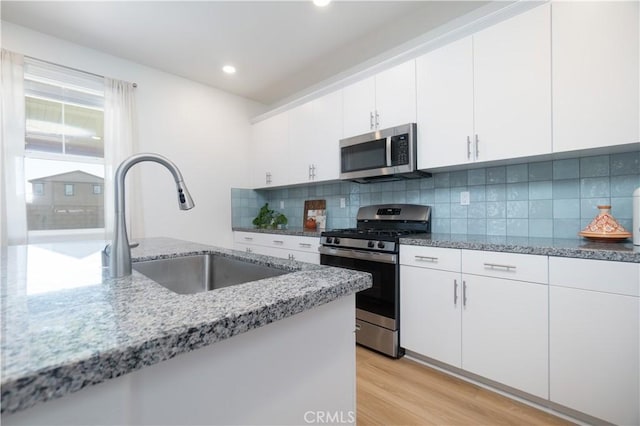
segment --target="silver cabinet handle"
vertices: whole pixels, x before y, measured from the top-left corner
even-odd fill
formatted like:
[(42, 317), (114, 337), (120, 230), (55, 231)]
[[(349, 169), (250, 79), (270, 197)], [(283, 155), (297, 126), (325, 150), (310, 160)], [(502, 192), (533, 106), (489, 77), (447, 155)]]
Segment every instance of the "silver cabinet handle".
[(299, 243), (299, 246), (306, 248), (310, 248), (311, 246), (311, 244), (309, 243)]
[(470, 159), (471, 157), (471, 140), (469, 136), (467, 136), (467, 158)]
[(310, 164), (308, 167), (308, 180), (312, 180), (312, 167)]
[(454, 306), (458, 305), (457, 304), (458, 296), (458, 285), (457, 280), (454, 280)]
[(293, 254), (289, 254), (288, 257), (289, 260), (295, 260), (295, 258)]
[(477, 160), (479, 156), (479, 139), (477, 134), (475, 134), (475, 159)]
[(375, 127), (378, 128), (379, 126), (379, 113), (376, 109), (375, 116)]
[(374, 129), (374, 115), (372, 111), (370, 113), (370, 129)]
[(315, 181), (316, 175), (316, 168), (315, 164), (312, 164), (312, 177)]
[(484, 263), (484, 267), (490, 269), (496, 269), (496, 268), (500, 269), (504, 269), (507, 271), (513, 270), (517, 269), (517, 267), (512, 265), (496, 264), (492, 263)]
[(463, 306), (466, 307), (467, 299), (466, 288), (467, 290), (466, 281), (463, 280)]
[(251, 237), (246, 237), (245, 235), (244, 240), (251, 241), (254, 239)]
[(272, 176), (270, 172), (267, 172), (266, 175), (266, 184), (271, 184), (272, 180)]
[(284, 244), (284, 241), (280, 240), (273, 240), (273, 243), (276, 244), (280, 245)]
[(251, 248), (247, 247), (246, 250), (247, 253), (251, 253), (253, 252)]
[(434, 262), (438, 262), (438, 258), (437, 257), (423, 256), (416, 255), (414, 256), (417, 261), (425, 261)]

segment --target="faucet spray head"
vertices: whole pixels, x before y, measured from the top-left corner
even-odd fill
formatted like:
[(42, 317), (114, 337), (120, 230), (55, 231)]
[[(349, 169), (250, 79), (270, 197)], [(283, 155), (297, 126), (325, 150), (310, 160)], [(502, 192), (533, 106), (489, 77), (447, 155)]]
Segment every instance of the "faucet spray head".
[(183, 181), (176, 182), (178, 194), (179, 208), (182, 210), (188, 210), (192, 209), (195, 205), (186, 186)]

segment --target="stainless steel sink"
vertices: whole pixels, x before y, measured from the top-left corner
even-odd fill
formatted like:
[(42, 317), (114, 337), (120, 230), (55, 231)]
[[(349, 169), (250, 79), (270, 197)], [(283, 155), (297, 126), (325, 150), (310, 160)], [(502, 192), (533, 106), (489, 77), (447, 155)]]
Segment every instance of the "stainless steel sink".
[(281, 275), (288, 272), (282, 270), (213, 254), (205, 254), (137, 262), (132, 264), (132, 268), (174, 292), (181, 294), (191, 294)]

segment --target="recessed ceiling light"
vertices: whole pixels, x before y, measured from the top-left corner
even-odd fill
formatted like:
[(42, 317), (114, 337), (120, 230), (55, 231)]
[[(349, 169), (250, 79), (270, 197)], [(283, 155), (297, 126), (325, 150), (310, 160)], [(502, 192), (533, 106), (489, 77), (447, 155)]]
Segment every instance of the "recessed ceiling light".
[(332, 0), (313, 0), (314, 5), (318, 6), (319, 7), (324, 7), (328, 5), (331, 1)]
[(226, 65), (222, 67), (223, 72), (224, 72), (228, 74), (234, 74), (236, 73), (236, 69), (234, 66), (230, 65)]

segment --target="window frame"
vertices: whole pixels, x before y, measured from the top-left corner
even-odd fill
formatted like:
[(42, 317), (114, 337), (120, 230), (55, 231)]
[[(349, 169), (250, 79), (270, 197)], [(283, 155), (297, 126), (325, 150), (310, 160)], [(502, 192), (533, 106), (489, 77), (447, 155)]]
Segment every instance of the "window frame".
[[(32, 184), (32, 190), (33, 196), (39, 196), (37, 197), (45, 196), (45, 184), (42, 182), (36, 182)], [(42, 189), (39, 191), (36, 190), (36, 186), (37, 187)]]
[[(32, 58), (25, 58), (25, 88), (24, 99), (26, 104), (27, 98), (38, 98), (73, 106), (101, 111), (103, 124), (101, 137), (104, 145), (104, 120), (105, 106), (104, 102), (105, 90), (103, 77), (90, 73)], [(106, 228), (106, 222), (103, 227), (97, 228), (32, 229), (27, 229), (27, 236), (29, 243), (46, 243), (50, 242), (95, 239), (103, 239)], [(101, 157), (87, 155), (67, 154), (63, 144), (63, 152), (50, 152), (27, 149), (27, 135), (26, 121), (29, 117), (25, 113), (25, 132), (23, 159), (46, 160), (98, 165), (106, 170), (105, 154), (106, 148), (103, 144), (103, 152)], [(61, 99), (56, 97), (54, 92), (47, 92), (39, 83), (50, 84), (61, 89), (75, 91), (73, 97)], [(101, 184), (101, 194), (94, 194), (105, 197), (104, 184)], [(77, 195), (75, 183), (73, 189), (73, 195), (64, 195), (68, 197)], [(51, 98), (48, 93), (54, 94)], [(49, 191), (55, 191), (52, 187)]]
[[(64, 195), (67, 196), (75, 196), (75, 184), (71, 183), (65, 183), (64, 186)], [(67, 190), (70, 188), (70, 191)]]

